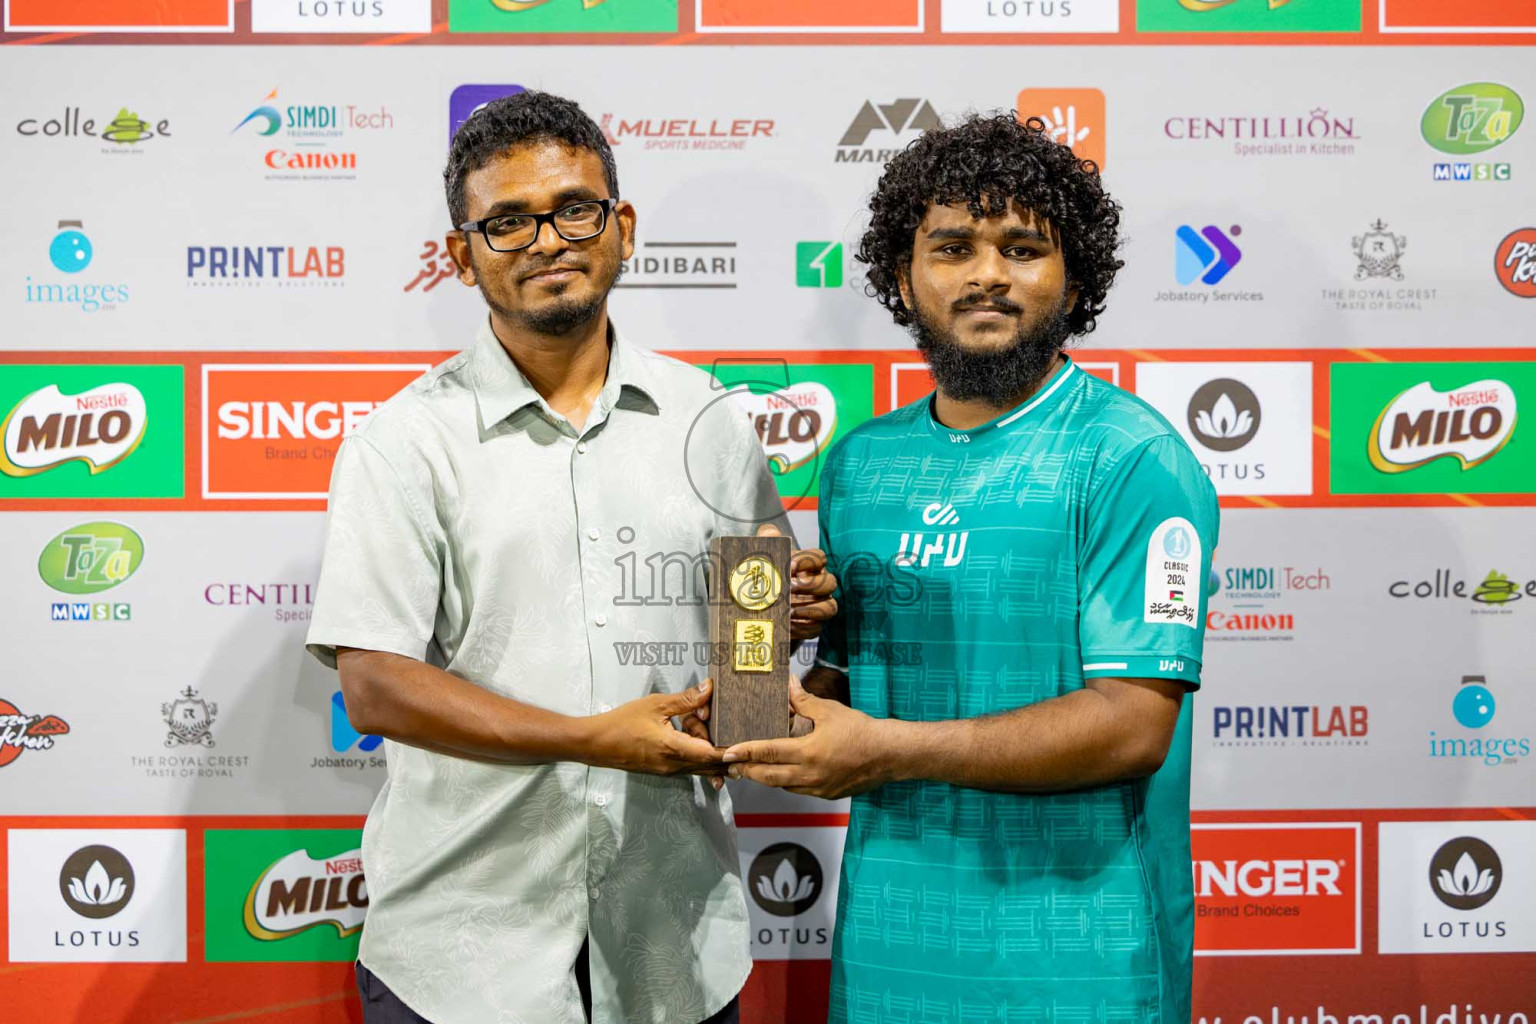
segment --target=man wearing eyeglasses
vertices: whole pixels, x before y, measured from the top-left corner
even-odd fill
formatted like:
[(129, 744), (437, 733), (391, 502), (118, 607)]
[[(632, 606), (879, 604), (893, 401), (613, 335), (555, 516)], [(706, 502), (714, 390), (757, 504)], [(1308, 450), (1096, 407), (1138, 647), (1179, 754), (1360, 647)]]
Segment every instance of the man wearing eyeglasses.
[[(782, 507), (752, 426), (699, 370), (633, 345), (608, 320), (606, 299), (633, 247), (637, 211), (619, 196), (614, 158), (600, 129), (571, 101), (532, 91), (492, 102), (468, 117), (453, 139), (444, 177), (460, 281), (478, 287), (490, 310), (472, 346), (383, 405), (342, 445), (332, 477), (326, 548), (308, 642), (316, 657), (338, 668), (348, 716), (358, 731), (385, 736), (389, 775), (369, 814), (362, 849), (371, 903), (356, 970), (366, 1024), (486, 1024), (500, 1021), (683, 1024), (736, 1021), (736, 997), (750, 969), (748, 926), (728, 797), (719, 790), (720, 752), (707, 741), (708, 679), (692, 652), (708, 638), (702, 566), (710, 537), (783, 523)], [(793, 638), (810, 638), (836, 609), (820, 552), (798, 552), (791, 581)], [(679, 650), (685, 659), (644, 657), (640, 649)]]

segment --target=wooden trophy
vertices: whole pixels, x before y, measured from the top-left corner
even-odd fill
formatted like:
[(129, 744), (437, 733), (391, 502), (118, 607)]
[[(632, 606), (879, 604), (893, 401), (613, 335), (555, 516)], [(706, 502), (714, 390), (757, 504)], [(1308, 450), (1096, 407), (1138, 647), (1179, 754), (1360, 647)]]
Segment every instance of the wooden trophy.
[(710, 649), (712, 654), (709, 672), (713, 680), (709, 725), (711, 742), (725, 748), (743, 741), (787, 737), (790, 731), (789, 686), (790, 612), (789, 570), (791, 538), (780, 536), (724, 536), (711, 539)]

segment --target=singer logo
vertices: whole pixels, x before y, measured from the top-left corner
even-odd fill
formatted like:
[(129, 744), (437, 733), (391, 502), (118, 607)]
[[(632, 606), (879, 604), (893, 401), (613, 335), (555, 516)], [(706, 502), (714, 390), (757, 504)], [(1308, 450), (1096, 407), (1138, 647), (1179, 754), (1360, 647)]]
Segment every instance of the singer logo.
[(214, 499), (325, 499), (336, 450), (373, 409), (431, 367), (426, 364), (209, 365), (204, 366), (203, 449), (203, 497)]
[(79, 394), (65, 394), (54, 384), (27, 395), (11, 409), (0, 428), (5, 441), (0, 456), (0, 472), (13, 477), (32, 476), (76, 459), (84, 463), (93, 476), (126, 459), (142, 441), (147, 419), (147, 405), (143, 394), (131, 384), (117, 382), (96, 387)]
[(1275, 954), (1351, 954), (1360, 952), (1360, 826), (1356, 823), (1257, 823), (1249, 824), (1193, 824), (1191, 836), (1196, 907), (1195, 954), (1211, 956)]
[(1445, 392), (1438, 391), (1430, 382), (1421, 382), (1394, 397), (1380, 413), (1369, 439), (1370, 464), (1383, 473), (1401, 473), (1442, 457), (1454, 457), (1465, 471), (1493, 457), (1511, 439), (1516, 419), (1516, 398), (1513, 389), (1503, 381), (1490, 379), (1477, 381)]

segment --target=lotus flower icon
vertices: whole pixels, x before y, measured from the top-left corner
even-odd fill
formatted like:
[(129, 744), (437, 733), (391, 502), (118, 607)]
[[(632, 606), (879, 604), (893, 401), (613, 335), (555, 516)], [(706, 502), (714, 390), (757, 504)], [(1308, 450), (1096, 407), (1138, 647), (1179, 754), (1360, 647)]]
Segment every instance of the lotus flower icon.
[(1463, 852), (1452, 870), (1441, 869), (1437, 877), (1437, 884), (1444, 893), (1451, 896), (1470, 897), (1479, 896), (1489, 891), (1494, 885), (1496, 877), (1492, 869), (1479, 867), (1468, 852)]
[(73, 877), (69, 879), (69, 888), (71, 896), (80, 903), (92, 906), (107, 906), (121, 901), (126, 894), (126, 879), (121, 877), (113, 878), (98, 860), (94, 860), (85, 874), (84, 879)]
[(1223, 391), (1211, 409), (1198, 411), (1196, 418), (1198, 429), (1209, 436), (1227, 439), (1239, 437), (1248, 433), (1253, 428), (1253, 419), (1251, 413), (1245, 410), (1239, 411), (1229, 395)]
[(1461, 836), (1443, 843), (1430, 859), (1429, 879), (1433, 893), (1444, 904), (1457, 910), (1475, 910), (1494, 900), (1502, 881), (1502, 865), (1499, 855), (1489, 843), (1475, 836)]
[(1205, 383), (1192, 395), (1187, 408), (1187, 423), (1197, 442), (1214, 451), (1227, 452), (1242, 448), (1252, 440), (1260, 427), (1261, 411), (1259, 400), (1251, 388), (1241, 381), (1231, 378), (1218, 378)]
[(757, 894), (765, 900), (782, 903), (798, 902), (811, 896), (815, 888), (815, 879), (808, 875), (802, 876), (798, 875), (790, 861), (786, 859), (781, 861), (771, 878), (765, 874), (757, 878)]

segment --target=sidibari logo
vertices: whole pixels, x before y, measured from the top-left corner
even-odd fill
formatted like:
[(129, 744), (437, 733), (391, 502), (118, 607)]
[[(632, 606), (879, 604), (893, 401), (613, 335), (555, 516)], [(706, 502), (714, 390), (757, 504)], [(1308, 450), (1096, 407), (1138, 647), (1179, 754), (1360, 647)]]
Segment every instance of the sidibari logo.
[(68, 734), (70, 730), (68, 723), (54, 715), (25, 715), (15, 705), (4, 699), (0, 699), (0, 769), (18, 759), (25, 750), (49, 750), (54, 746), (55, 737)]
[(92, 845), (77, 850), (63, 863), (59, 878), (60, 891), (67, 906), (80, 916), (96, 920), (112, 917), (125, 908), (134, 896), (135, 880), (133, 869), (126, 857), (113, 847), (102, 845)]
[(339, 939), (354, 935), (362, 929), (369, 901), (360, 850), (355, 849), (324, 859), (311, 858), (307, 850), (299, 848), (283, 856), (260, 874), (251, 888), (244, 904), (243, 918), (246, 931), (253, 938), (265, 941), (281, 940), (311, 929), (328, 925), (335, 928)]
[(1483, 82), (1467, 84), (1448, 90), (1430, 102), (1421, 119), (1421, 134), (1427, 143), (1440, 151), (1453, 154), (1477, 154), (1500, 145), (1517, 131), (1523, 119), (1523, 102), (1518, 94), (1504, 85)]
[(763, 849), (753, 861), (746, 880), (748, 888), (759, 907), (775, 916), (792, 917), (809, 910), (821, 895), (824, 883), (823, 870), (818, 860), (810, 850), (796, 843), (785, 842), (771, 845)]
[(28, 477), (76, 460), (84, 462), (92, 475), (105, 471), (129, 457), (142, 441), (147, 423), (147, 405), (143, 394), (133, 385), (121, 382), (102, 385), (78, 394), (66, 395), (54, 384), (28, 394), (9, 411), (0, 427), (5, 443), (0, 455), (0, 471), (11, 477)]
[(1443, 457), (1454, 457), (1465, 472), (1495, 456), (1512, 438), (1516, 420), (1516, 397), (1513, 388), (1504, 381), (1489, 378), (1441, 393), (1428, 381), (1417, 384), (1394, 397), (1379, 414), (1368, 439), (1370, 463), (1383, 473), (1402, 473)]
[(124, 525), (108, 522), (89, 522), (64, 531), (46, 544), (38, 560), (39, 575), (53, 590), (76, 595), (93, 594), (113, 588), (125, 581), (140, 567), (144, 553), (143, 542), (137, 533)]

